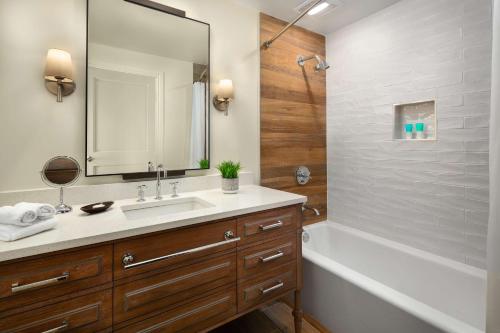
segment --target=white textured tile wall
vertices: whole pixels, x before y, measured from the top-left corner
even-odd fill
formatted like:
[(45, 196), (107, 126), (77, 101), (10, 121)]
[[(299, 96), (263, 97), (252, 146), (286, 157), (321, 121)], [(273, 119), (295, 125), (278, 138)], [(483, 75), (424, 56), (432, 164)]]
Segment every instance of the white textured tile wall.
[[(490, 100), (492, 33), (491, 0), (404, 0), (327, 37), (327, 57), (332, 66), (327, 75), (328, 103), (328, 159), (329, 219), (478, 267), (485, 267), (488, 212), (488, 145)], [(438, 142), (404, 142), (392, 140), (393, 104), (436, 99), (438, 124)]]

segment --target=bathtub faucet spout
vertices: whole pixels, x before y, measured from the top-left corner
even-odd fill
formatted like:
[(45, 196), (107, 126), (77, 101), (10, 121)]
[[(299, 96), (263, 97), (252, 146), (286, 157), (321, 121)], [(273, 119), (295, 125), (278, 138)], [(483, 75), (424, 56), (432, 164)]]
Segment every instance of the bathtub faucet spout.
[(311, 207), (305, 204), (303, 204), (302, 207), (302, 213), (303, 213), (307, 210), (313, 211), (314, 212), (316, 216), (320, 216), (321, 215), (318, 209)]

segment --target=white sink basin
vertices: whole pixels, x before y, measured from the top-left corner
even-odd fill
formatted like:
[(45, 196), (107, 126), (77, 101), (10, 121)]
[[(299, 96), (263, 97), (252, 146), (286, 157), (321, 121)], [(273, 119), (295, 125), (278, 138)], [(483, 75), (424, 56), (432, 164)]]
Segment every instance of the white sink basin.
[(186, 197), (182, 198), (168, 199), (157, 201), (151, 201), (127, 205), (122, 206), (121, 208), (127, 218), (133, 220), (138, 219), (158, 217), (166, 216), (172, 214), (193, 211), (212, 207), (216, 206), (206, 201), (196, 197)]

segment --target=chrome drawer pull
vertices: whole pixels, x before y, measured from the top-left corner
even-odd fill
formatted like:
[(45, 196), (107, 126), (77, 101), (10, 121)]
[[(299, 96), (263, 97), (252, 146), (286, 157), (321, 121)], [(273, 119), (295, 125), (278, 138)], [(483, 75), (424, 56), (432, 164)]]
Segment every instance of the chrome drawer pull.
[(65, 320), (62, 325), (55, 328), (44, 331), (41, 333), (55, 333), (65, 329), (68, 328), (69, 325)]
[(70, 275), (69, 272), (64, 272), (62, 275), (57, 277), (24, 285), (19, 285), (19, 282), (13, 283), (11, 286), (11, 292), (14, 293), (25, 291), (36, 288), (46, 286), (60, 282), (68, 279)]
[(277, 281), (277, 284), (273, 286), (266, 289), (262, 288), (260, 290), (262, 295), (264, 295), (276, 290), (277, 290), (283, 287), (284, 285), (285, 284), (281, 281)]
[(283, 223), (280, 219), (278, 222), (273, 224), (267, 225), (260, 225), (259, 227), (261, 231), (266, 231), (279, 228), (283, 226)]
[(141, 262), (133, 263), (134, 257), (132, 254), (126, 253), (122, 258), (123, 269), (128, 269), (133, 268), (160, 261), (165, 260), (181, 256), (195, 253), (225, 245), (239, 241), (241, 237), (234, 237), (233, 232), (227, 231), (224, 235), (226, 240), (219, 242), (206, 245), (199, 247), (186, 250), (163, 256), (155, 258), (142, 261)]
[(284, 252), (282, 251), (278, 251), (277, 253), (268, 257), (260, 257), (261, 262), (266, 263), (275, 260), (284, 256)]

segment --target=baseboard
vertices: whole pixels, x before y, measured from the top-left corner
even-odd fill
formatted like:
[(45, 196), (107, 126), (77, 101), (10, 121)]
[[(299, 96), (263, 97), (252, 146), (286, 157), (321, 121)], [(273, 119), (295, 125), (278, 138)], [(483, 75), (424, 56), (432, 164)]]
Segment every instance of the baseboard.
[[(311, 326), (312, 326), (321, 333), (334, 333), (329, 330), (323, 325), (322, 325), (320, 321), (315, 318), (311, 315), (307, 313), (303, 313), (303, 315), (304, 319), (308, 321)], [(293, 307), (292, 300), (287, 297), (285, 297), (278, 300), (286, 304), (289, 308), (293, 309)]]
[(334, 333), (330, 331), (325, 327), (316, 319), (312, 316), (306, 313), (304, 313), (304, 319), (305, 319), (316, 329), (320, 332), (323, 333)]

